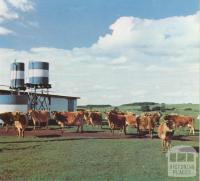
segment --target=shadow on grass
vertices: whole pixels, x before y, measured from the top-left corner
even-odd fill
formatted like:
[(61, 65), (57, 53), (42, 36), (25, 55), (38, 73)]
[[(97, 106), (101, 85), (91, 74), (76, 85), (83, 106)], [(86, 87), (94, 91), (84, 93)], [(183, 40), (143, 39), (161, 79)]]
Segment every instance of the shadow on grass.
[(103, 132), (105, 131), (85, 131), (82, 133), (96, 133)]
[[(88, 135), (84, 137), (79, 136), (81, 135), (73, 136), (68, 135), (70, 136), (63, 138), (65, 137), (60, 137), (63, 135), (59, 135), (56, 134), (52, 135), (40, 135), (35, 137), (40, 138), (44, 139), (42, 140), (23, 140), (23, 138), (20, 140), (12, 141), (0, 142), (0, 144), (17, 143), (31, 143), (54, 142), (60, 141), (83, 140), (117, 140), (132, 139), (136, 138), (137, 139), (143, 139), (147, 138), (148, 140), (148, 137), (144, 135), (130, 134), (125, 135), (123, 134), (117, 134), (111, 135), (113, 134), (103, 135), (102, 137), (98, 137), (92, 136), (91, 137)], [(59, 139), (47, 139), (47, 140), (44, 138), (55, 138), (57, 137)], [(83, 135), (85, 133), (84, 131)]]
[(53, 134), (50, 134), (46, 135), (38, 135), (35, 137), (42, 138), (50, 138), (61, 137), (63, 135)]
[(21, 150), (34, 149), (40, 146), (41, 145), (35, 145), (31, 146), (24, 147), (12, 148), (4, 148), (0, 149), (0, 152), (7, 151), (16, 151)]
[[(109, 133), (96, 135), (95, 134), (99, 132), (104, 132), (102, 131), (85, 131), (82, 133), (78, 133), (74, 134), (74, 132), (64, 132), (64, 135), (60, 134), (54, 134), (38, 135), (34, 137), (38, 138), (42, 138), (39, 140), (23, 140), (23, 138), (19, 139), (15, 141), (10, 141), (0, 142), (0, 144), (15, 143), (33, 143), (52, 142), (62, 141), (79, 140), (90, 140), (88, 139), (95, 140), (119, 140), (130, 139), (147, 140), (151, 139), (149, 134), (142, 133), (138, 135), (137, 133), (131, 133), (124, 135), (123, 133), (121, 134), (115, 132), (115, 134)], [(197, 141), (198, 139), (198, 137), (188, 137), (180, 135), (179, 136), (175, 136), (174, 135), (173, 140), (184, 141)], [(152, 140), (156, 139), (160, 139), (155, 133)], [(199, 147), (195, 147), (195, 148), (199, 153)], [(93, 132), (94, 134), (93, 136), (92, 134)], [(83, 134), (86, 133), (85, 135)]]

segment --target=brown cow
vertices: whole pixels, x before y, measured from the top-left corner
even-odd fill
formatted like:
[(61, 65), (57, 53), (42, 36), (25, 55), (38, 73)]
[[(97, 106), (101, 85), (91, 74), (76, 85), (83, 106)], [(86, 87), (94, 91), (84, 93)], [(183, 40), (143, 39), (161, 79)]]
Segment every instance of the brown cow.
[(163, 117), (165, 118), (163, 119), (170, 121), (171, 121), (175, 124), (175, 128), (183, 127), (187, 127), (190, 128), (189, 134), (193, 133), (193, 135), (195, 134), (194, 119), (192, 116), (178, 115), (167, 115)]
[(137, 117), (134, 113), (128, 112), (125, 114), (124, 115), (126, 119), (126, 125), (127, 129), (129, 125), (130, 126), (134, 128), (135, 128), (139, 127), (137, 125)]
[(6, 128), (6, 132), (8, 132), (8, 128), (10, 124), (10, 126), (14, 123), (12, 113), (10, 112), (6, 112), (4, 113), (0, 113), (0, 118), (3, 122), (3, 126), (7, 127)]
[(137, 119), (138, 133), (141, 133), (141, 131), (148, 131), (151, 137), (152, 139), (153, 137), (153, 131), (154, 125), (150, 118), (151, 117), (145, 116), (138, 116)]
[(171, 146), (171, 142), (174, 131), (173, 128), (173, 123), (171, 122), (163, 122), (163, 124), (162, 122), (158, 128), (157, 133), (158, 131), (158, 136), (162, 141), (161, 140), (162, 146), (163, 151), (168, 150), (169, 150)]
[(81, 128), (81, 132), (83, 132), (84, 118), (84, 112), (82, 111), (78, 111), (80, 112), (55, 112), (53, 113), (53, 117), (61, 127), (62, 131), (65, 125), (72, 126), (77, 126), (77, 131), (78, 133), (80, 128)]
[(21, 137), (21, 136), (24, 137), (24, 133), (25, 129), (28, 125), (28, 116), (25, 114), (18, 112), (14, 112), (12, 113), (13, 117), (15, 126), (16, 127), (18, 132), (18, 136)]
[(149, 132), (151, 138), (153, 138), (153, 135), (154, 129), (159, 123), (159, 122), (161, 115), (159, 112), (148, 112), (146, 113), (141, 113), (141, 114), (137, 119), (138, 132), (140, 133), (141, 130), (147, 131), (146, 130)]
[(102, 114), (101, 113), (96, 111), (94, 112), (90, 112), (86, 111), (85, 113), (84, 111), (85, 117), (85, 119), (88, 125), (92, 125), (94, 127), (96, 125), (101, 126), (102, 129)]
[(34, 131), (35, 129), (37, 124), (38, 124), (40, 128), (41, 124), (41, 123), (45, 123), (45, 125), (48, 129), (48, 123), (50, 116), (48, 111), (44, 110), (39, 111), (37, 110), (38, 111), (34, 110), (29, 110), (29, 114), (32, 119), (34, 126)]
[(142, 115), (140, 116), (147, 116), (152, 120), (154, 124), (158, 126), (159, 124), (160, 119), (162, 115), (160, 112), (145, 112), (140, 114)]
[(112, 112), (107, 113), (108, 119), (108, 123), (112, 133), (114, 134), (114, 130), (117, 129), (118, 129), (122, 132), (123, 129), (124, 131), (125, 136), (126, 134), (126, 119), (125, 115), (119, 113), (115, 111), (110, 111)]

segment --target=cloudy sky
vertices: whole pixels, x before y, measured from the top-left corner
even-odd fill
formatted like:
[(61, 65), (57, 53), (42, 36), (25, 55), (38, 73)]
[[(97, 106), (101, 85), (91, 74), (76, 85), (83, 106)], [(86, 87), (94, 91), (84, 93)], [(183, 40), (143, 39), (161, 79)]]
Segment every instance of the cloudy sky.
[(0, 0), (0, 84), (9, 85), (10, 73), (10, 63), (15, 60), (25, 62), (33, 60), (50, 62), (50, 82), (53, 86), (52, 93), (74, 96), (80, 96), (79, 104), (106, 104), (119, 105), (125, 103), (144, 101), (150, 101), (170, 103), (199, 103), (199, 71), (200, 49), (200, 29), (199, 25), (200, 19), (199, 4), (198, 0), (92, 0), (61, 0), (57, 1), (53, 0), (44, 1), (38, 0)]

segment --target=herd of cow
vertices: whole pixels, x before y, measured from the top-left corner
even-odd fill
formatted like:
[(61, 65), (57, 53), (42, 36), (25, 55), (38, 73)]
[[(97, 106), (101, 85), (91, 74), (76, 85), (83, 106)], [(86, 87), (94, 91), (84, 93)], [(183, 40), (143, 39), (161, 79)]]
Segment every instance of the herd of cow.
[[(154, 129), (157, 128), (157, 133), (159, 138), (161, 138), (162, 142), (163, 149), (169, 149), (171, 140), (175, 129), (181, 127), (187, 127), (190, 129), (189, 134), (194, 134), (195, 129), (194, 126), (194, 118), (190, 116), (178, 115), (177, 114), (163, 115), (159, 112), (144, 112), (139, 115), (129, 112), (124, 112), (113, 110), (109, 112), (104, 112), (110, 129), (114, 135), (114, 130), (118, 130), (123, 131), (126, 135), (128, 127), (133, 127), (137, 129), (138, 134), (148, 131), (151, 138), (153, 138)], [(50, 119), (54, 119), (61, 128), (63, 134), (63, 128), (66, 126), (77, 126), (77, 132), (83, 132), (83, 128), (84, 124), (95, 126), (96, 124), (102, 128), (103, 118), (102, 113), (95, 111), (91, 111), (83, 110), (75, 112), (52, 112), (44, 111), (29, 110), (26, 114), (18, 112), (8, 112), (0, 114), (0, 119), (2, 120), (7, 132), (10, 125), (14, 125), (17, 129), (19, 138), (20, 136), (24, 137), (24, 131), (27, 127), (30, 120), (32, 120), (35, 131), (37, 125), (38, 126), (45, 125), (47, 128)]]

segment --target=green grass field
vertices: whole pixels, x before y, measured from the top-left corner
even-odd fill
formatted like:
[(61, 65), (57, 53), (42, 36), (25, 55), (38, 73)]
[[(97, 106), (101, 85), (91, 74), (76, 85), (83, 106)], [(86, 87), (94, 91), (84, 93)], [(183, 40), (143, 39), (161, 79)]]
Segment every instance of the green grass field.
[[(161, 144), (159, 139), (152, 139), (148, 138), (142, 139), (135, 138), (123, 139), (108, 139), (86, 138), (87, 139), (76, 138), (72, 139), (67, 137), (43, 138), (33, 137), (32, 136), (19, 139), (19, 138), (11, 136), (0, 136), (0, 180), (27, 181), (64, 181), (62, 180), (73, 181), (137, 181), (198, 181), (199, 176), (187, 178), (173, 178), (167, 176), (167, 159), (166, 154), (161, 151)], [(199, 148), (199, 141), (189, 141), (173, 140), (172, 145), (189, 145), (194, 147), (198, 152)], [(198, 105), (192, 107), (192, 112), (185, 112), (185, 107), (176, 105), (178, 111), (182, 114), (197, 116)], [(85, 127), (85, 130), (92, 130), (101, 131), (97, 128)], [(181, 130), (181, 135), (187, 135), (188, 131)], [(65, 129), (65, 131), (70, 132), (76, 130), (73, 128), (69, 129)], [(197, 136), (199, 127), (197, 120), (196, 122)], [(130, 111), (131, 107), (121, 108), (122, 109)], [(129, 132), (132, 133), (136, 130), (130, 129), (129, 128)], [(103, 130), (108, 132), (110, 130)]]
[[(0, 159), (0, 180), (79, 180), (89, 181), (102, 180), (139, 180), (143, 181), (148, 180), (156, 181), (164, 180), (193, 181), (197, 180), (197, 177), (189, 178), (174, 179), (167, 176), (167, 159), (165, 154), (160, 149), (160, 140), (143, 139), (143, 140), (136, 139), (122, 140), (100, 140), (102, 139), (67, 140), (67, 138), (46, 139), (29, 137), (24, 139), (22, 144), (17, 138), (9, 137), (10, 138), (0, 137), (1, 144), (0, 151), (1, 156)], [(198, 148), (198, 142), (174, 141), (172, 145), (190, 145)]]

